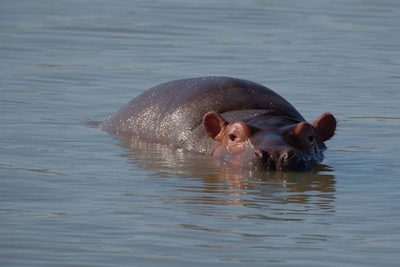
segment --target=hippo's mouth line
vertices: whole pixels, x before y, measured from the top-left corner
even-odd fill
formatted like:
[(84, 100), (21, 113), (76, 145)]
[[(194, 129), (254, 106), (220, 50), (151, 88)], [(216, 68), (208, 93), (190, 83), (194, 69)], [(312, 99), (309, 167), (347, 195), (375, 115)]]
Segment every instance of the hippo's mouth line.
[(310, 162), (303, 156), (297, 156), (297, 157), (290, 159), (285, 159), (280, 161), (280, 160), (276, 161), (270, 158), (264, 160), (256, 159), (254, 160), (253, 165), (257, 170), (264, 170), (285, 171), (307, 171), (311, 169), (311, 162)]

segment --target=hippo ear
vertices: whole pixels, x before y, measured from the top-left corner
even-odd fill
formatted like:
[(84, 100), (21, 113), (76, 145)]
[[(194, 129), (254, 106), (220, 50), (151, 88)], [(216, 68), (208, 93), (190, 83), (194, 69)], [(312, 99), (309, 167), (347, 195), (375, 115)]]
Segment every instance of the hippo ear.
[(203, 125), (206, 132), (208, 136), (217, 141), (221, 142), (222, 140), (222, 134), (228, 124), (228, 121), (227, 121), (215, 111), (211, 111), (204, 115), (203, 120)]
[(333, 137), (335, 133), (337, 122), (335, 118), (332, 114), (328, 113), (324, 113), (316, 120), (312, 124), (315, 130), (317, 135), (316, 139), (317, 143), (321, 143), (328, 140)]

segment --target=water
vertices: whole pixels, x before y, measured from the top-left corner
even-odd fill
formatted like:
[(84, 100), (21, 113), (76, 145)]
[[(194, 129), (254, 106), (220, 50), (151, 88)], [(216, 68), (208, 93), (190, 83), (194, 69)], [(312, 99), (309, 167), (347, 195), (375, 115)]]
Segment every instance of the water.
[[(243, 266), (398, 266), (400, 262), (400, 172), (400, 146), (398, 140), (400, 125), (400, 34), (399, 30), (400, 4), (396, 1), (178, 1), (24, 1), (2, 0), (0, 7), (0, 266), (171, 266)], [(206, 75), (225, 75), (256, 81), (273, 89), (288, 99), (310, 122), (326, 111), (332, 112), (339, 120), (337, 135), (329, 142), (324, 167), (312, 173), (288, 173), (280, 172), (258, 173), (214, 165), (209, 157), (183, 154), (158, 145), (128, 143), (90, 126), (90, 121), (101, 121), (142, 91), (165, 81)]]

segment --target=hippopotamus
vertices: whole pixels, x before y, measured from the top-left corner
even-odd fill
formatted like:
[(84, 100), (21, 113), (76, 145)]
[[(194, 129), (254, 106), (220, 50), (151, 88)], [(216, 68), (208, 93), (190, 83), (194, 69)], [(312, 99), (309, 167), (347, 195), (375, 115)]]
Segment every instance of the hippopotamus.
[(272, 90), (262, 85), (250, 81), (227, 77), (202, 77), (166, 82), (143, 92), (100, 124), (100, 128), (111, 134), (135, 138), (146, 141), (166, 144), (176, 148), (197, 153), (207, 154), (220, 159), (224, 162), (245, 168), (272, 170), (310, 170), (314, 164), (319, 163), (323, 160), (323, 153), (326, 148), (324, 142), (330, 139), (335, 133), (337, 123), (335, 117), (329, 113), (324, 113), (312, 123), (308, 123), (303, 117), (288, 101)]

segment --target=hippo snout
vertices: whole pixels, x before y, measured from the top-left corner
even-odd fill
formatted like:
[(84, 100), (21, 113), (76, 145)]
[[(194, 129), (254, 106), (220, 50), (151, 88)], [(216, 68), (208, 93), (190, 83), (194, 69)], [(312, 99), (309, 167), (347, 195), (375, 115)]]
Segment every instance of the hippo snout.
[(271, 150), (256, 149), (255, 152), (256, 160), (258, 161), (258, 165), (264, 168), (274, 170), (307, 170), (311, 168), (310, 164), (306, 159), (301, 151), (297, 151), (293, 149), (287, 149), (279, 151)]

